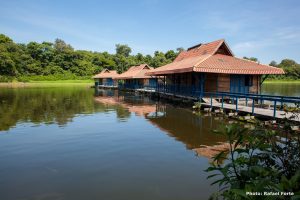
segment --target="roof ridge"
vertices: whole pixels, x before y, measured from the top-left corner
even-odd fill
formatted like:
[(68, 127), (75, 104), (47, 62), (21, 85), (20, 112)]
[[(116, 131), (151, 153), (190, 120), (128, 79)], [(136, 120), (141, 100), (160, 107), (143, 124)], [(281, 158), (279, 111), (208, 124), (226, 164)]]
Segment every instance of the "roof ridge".
[[(203, 62), (212, 56), (214, 55), (208, 54), (207, 55), (203, 55), (207, 57), (199, 61), (193, 66), (193, 72), (195, 67), (196, 67)], [(199, 57), (199, 59), (200, 59), (200, 58)]]
[(221, 39), (216, 40), (206, 43), (205, 43), (201, 45), (206, 45), (212, 43), (220, 41), (224, 42), (226, 40), (223, 38)]

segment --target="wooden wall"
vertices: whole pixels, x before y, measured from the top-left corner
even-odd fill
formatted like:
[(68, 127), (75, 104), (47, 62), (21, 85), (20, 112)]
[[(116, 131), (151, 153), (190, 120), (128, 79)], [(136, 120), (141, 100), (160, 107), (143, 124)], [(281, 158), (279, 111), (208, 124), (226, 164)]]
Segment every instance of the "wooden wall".
[(230, 74), (218, 74), (218, 92), (230, 92)]
[(218, 74), (210, 73), (206, 73), (205, 76), (204, 91), (207, 92), (217, 92), (217, 84)]

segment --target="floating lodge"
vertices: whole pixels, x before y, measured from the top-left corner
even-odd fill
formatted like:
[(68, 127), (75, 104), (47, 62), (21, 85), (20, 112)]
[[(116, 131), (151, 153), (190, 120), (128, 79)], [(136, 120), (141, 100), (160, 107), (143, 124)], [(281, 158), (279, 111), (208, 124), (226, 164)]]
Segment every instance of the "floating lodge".
[(128, 69), (128, 70), (121, 74), (117, 77), (114, 79), (120, 80), (119, 88), (126, 89), (132, 89), (151, 88), (155, 88), (157, 83), (157, 78), (145, 74), (148, 72), (149, 72), (155, 68), (150, 67), (146, 64), (142, 64), (138, 66), (133, 66)]
[(118, 81), (115, 79), (113, 79), (119, 76), (119, 75), (116, 70), (103, 69), (98, 75), (93, 76), (93, 78), (95, 82), (95, 87), (117, 87), (118, 85)]
[(185, 51), (181, 52), (172, 63), (154, 69), (146, 64), (130, 67), (128, 70), (121, 74), (105, 69), (101, 73), (94, 76), (96, 87), (112, 87), (120, 89), (140, 91), (141, 92), (153, 93), (161, 97), (189, 99), (196, 101), (201, 101), (204, 105), (213, 108), (219, 108), (238, 111), (270, 117), (278, 118), (289, 117), (282, 109), (285, 103), (300, 103), (300, 97), (289, 97), (281, 96), (261, 95), (261, 86), (266, 77), (271, 74), (284, 74), (283, 70), (279, 68), (262, 64), (252, 61), (235, 57), (224, 39), (219, 40), (204, 44), (199, 44), (189, 48)]

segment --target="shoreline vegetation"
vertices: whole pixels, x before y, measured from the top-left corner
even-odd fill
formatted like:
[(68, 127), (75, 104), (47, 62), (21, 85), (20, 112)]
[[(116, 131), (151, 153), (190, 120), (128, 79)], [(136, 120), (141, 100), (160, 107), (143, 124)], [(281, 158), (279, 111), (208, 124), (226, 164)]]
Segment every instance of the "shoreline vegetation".
[(89, 87), (94, 85), (94, 83), (92, 79), (86, 79), (76, 80), (72, 79), (74, 80), (56, 80), (50, 81), (52, 80), (35, 81), (19, 82), (21, 81), (4, 82), (0, 82), (0, 89), (1, 87), (12, 88), (16, 88), (35, 87), (63, 87), (68, 86)]
[(40, 87), (38, 88), (56, 87), (87, 87), (89, 88), (94, 85), (93, 84), (89, 82), (59, 82), (57, 81), (53, 82), (49, 81), (45, 81), (41, 82), (25, 82), (27, 83), (21, 82), (2, 83), (0, 83), (0, 88), (28, 88), (35, 87), (33, 88)]

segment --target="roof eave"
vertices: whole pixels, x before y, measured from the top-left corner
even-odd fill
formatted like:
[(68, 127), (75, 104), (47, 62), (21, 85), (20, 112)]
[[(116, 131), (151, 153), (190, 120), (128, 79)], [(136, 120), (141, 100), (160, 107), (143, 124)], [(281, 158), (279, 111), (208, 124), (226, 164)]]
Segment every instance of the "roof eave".
[(147, 72), (146, 74), (150, 76), (152, 75), (156, 76), (158, 75), (173, 74), (179, 73), (192, 72), (194, 67), (190, 67), (190, 68), (179, 69), (167, 70), (163, 70), (151, 72)]

